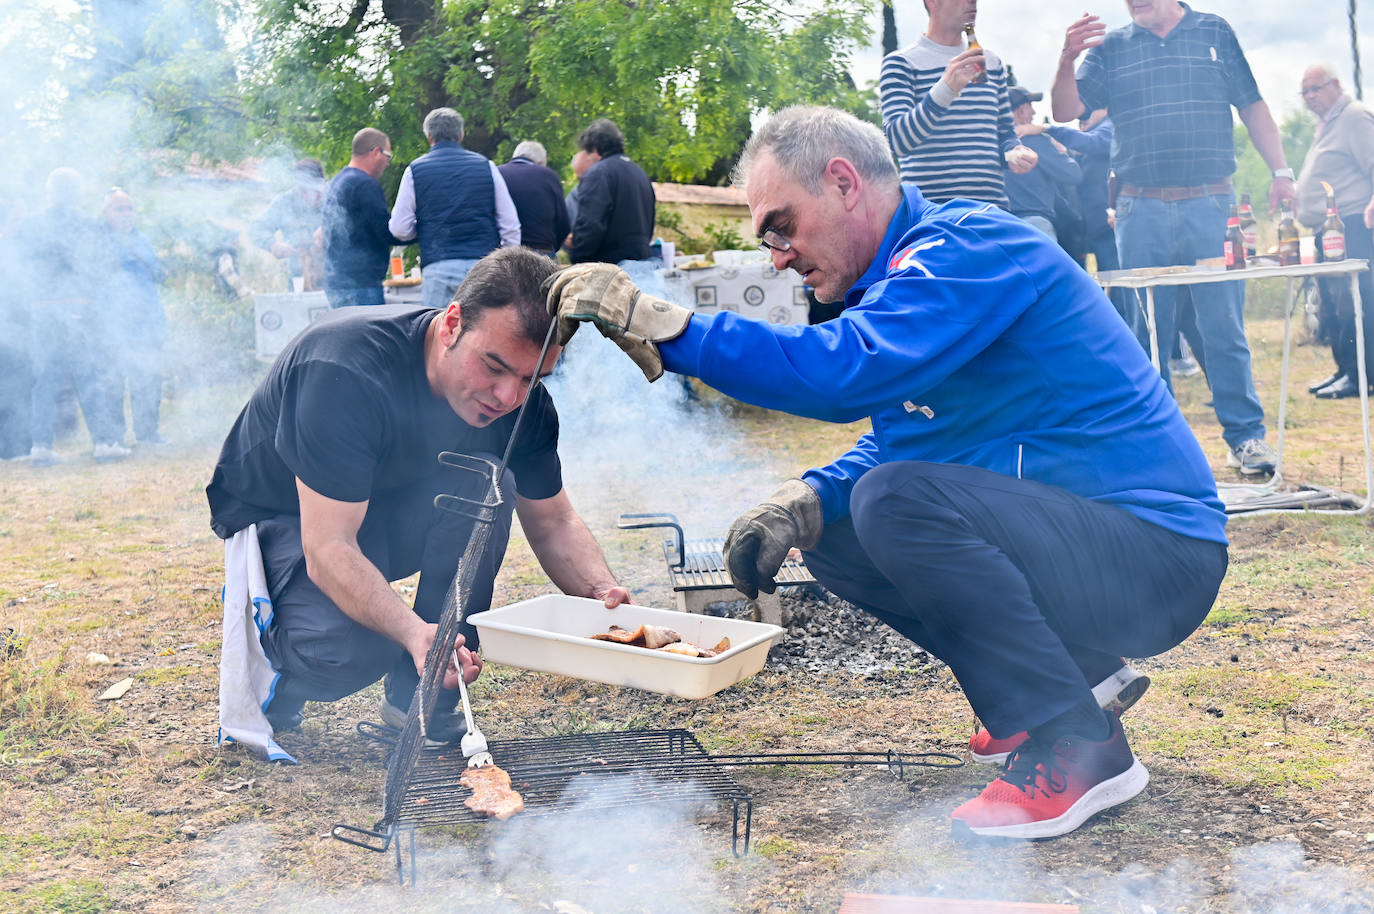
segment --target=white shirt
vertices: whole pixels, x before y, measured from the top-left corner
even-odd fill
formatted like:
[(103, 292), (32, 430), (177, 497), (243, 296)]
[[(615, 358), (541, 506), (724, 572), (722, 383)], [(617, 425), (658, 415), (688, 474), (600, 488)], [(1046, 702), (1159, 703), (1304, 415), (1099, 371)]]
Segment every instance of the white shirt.
[[(505, 182), (495, 164), (489, 162), (495, 190), (495, 213), (500, 239), (499, 246), (518, 246), (521, 242), (521, 230), (518, 214)], [(395, 238), (410, 241), (416, 237), (415, 193), (411, 168), (407, 166), (402, 177), (389, 222), (389, 230)]]

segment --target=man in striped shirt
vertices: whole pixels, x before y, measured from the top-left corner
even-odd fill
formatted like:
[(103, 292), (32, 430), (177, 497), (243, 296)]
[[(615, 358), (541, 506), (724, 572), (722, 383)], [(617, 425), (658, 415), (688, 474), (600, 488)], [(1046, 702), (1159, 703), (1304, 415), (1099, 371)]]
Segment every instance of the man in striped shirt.
[[(939, 203), (961, 197), (1008, 206), (1003, 179), (1003, 166), (1018, 174), (1029, 172), (1037, 162), (1036, 152), (1022, 145), (1016, 135), (1007, 94), (1007, 70), (998, 56), (964, 46), (963, 27), (975, 21), (977, 0), (924, 0), (930, 19), (926, 34), (913, 46), (886, 56), (881, 67), (880, 89), (884, 131), (899, 165), (902, 182), (918, 184), (925, 199)], [(980, 72), (987, 74), (984, 82), (973, 82)]]

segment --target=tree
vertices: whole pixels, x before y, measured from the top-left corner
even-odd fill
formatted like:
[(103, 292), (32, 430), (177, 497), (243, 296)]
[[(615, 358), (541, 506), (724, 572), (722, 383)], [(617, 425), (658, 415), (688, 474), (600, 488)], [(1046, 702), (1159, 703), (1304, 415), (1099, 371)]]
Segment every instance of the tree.
[[(1233, 129), (1237, 161), (1237, 168), (1233, 180), (1237, 197), (1248, 193), (1256, 203), (1257, 212), (1266, 209), (1271, 178), (1271, 171), (1250, 141), (1248, 131), (1242, 123), (1236, 123)], [(1315, 137), (1316, 121), (1307, 111), (1293, 110), (1278, 126), (1286, 159), (1290, 167), (1298, 172)]]
[(444, 104), (458, 109), (467, 120), (467, 146), (500, 161), (525, 138), (543, 142), (555, 167), (570, 159), (575, 136), (595, 117), (612, 117), (626, 134), (631, 155), (655, 178), (663, 180), (719, 180), (748, 135), (751, 117), (761, 109), (802, 102), (835, 104), (872, 119), (874, 100), (854, 87), (847, 71), (849, 51), (868, 36), (863, 0), (838, 0), (819, 10), (807, 2), (752, 0), (446, 0), (352, 0), (352, 6), (325, 7), (288, 0), (260, 0), (258, 30), (246, 72), (248, 105), (264, 127), (298, 149), (315, 151), (334, 164), (346, 158), (347, 140), (357, 128), (370, 124), (388, 132), (402, 162), (425, 151), (420, 124), (427, 110)]

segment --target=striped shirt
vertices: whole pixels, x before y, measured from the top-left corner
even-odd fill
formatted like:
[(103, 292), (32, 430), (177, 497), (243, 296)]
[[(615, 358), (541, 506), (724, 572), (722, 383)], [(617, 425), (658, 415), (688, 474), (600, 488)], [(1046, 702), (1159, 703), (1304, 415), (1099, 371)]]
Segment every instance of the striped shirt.
[(985, 50), (987, 82), (969, 85), (956, 97), (940, 81), (948, 62), (965, 48), (943, 46), (923, 36), (914, 46), (885, 56), (881, 67), (880, 90), (884, 132), (900, 167), (902, 182), (918, 184), (923, 197), (938, 204), (960, 197), (1007, 206), (1003, 179), (1004, 153), (1018, 145), (1007, 95), (1006, 71), (999, 57)]
[(1258, 87), (1234, 33), (1227, 21), (1213, 14), (1197, 13), (1184, 4), (1185, 16), (1163, 39), (1134, 23), (1109, 32), (1101, 44), (1088, 52), (1076, 75), (1078, 91), (1086, 111), (1106, 107), (1116, 128), (1112, 165), (1122, 183), (1151, 187), (1202, 185), (1219, 181), (1235, 172), (1232, 106), (1240, 110), (1261, 100)]

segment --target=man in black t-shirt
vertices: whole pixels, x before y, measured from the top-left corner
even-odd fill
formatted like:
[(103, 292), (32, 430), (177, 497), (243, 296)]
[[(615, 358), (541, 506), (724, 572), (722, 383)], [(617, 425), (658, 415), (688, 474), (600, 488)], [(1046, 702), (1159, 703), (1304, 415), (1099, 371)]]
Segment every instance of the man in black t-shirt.
[[(501, 459), (529, 384), (551, 371), (561, 349), (552, 345), (542, 365), (536, 365), (550, 321), (539, 286), (556, 268), (550, 260), (524, 248), (504, 248), (478, 261), (446, 310), (397, 306), (349, 310), (314, 323), (284, 350), (234, 423), (207, 489), (213, 530), (226, 540), (255, 523), (274, 614), (260, 641), (278, 678), (266, 714), (275, 731), (297, 726), (305, 700), (334, 701), (387, 676), (383, 720), (401, 725), (436, 633), (441, 607), (474, 521), (433, 507), (440, 493), (480, 496), (460, 472), (438, 466), (435, 455), (444, 450)], [(487, 610), (515, 511), (535, 555), (556, 585), (569, 594), (604, 599), (609, 607), (629, 600), (563, 488), (557, 448), (558, 419), (546, 389), (538, 386), (531, 395), (502, 489), (517, 494), (501, 506), (466, 609), (470, 613)], [(455, 712), (459, 670), (451, 663), (445, 675), (446, 690), (427, 731), (430, 738), (449, 742), (462, 736), (462, 715)], [(457, 652), (466, 682), (480, 675), (474, 630), (465, 624)], [(388, 583), (421, 572), (413, 611)]]

